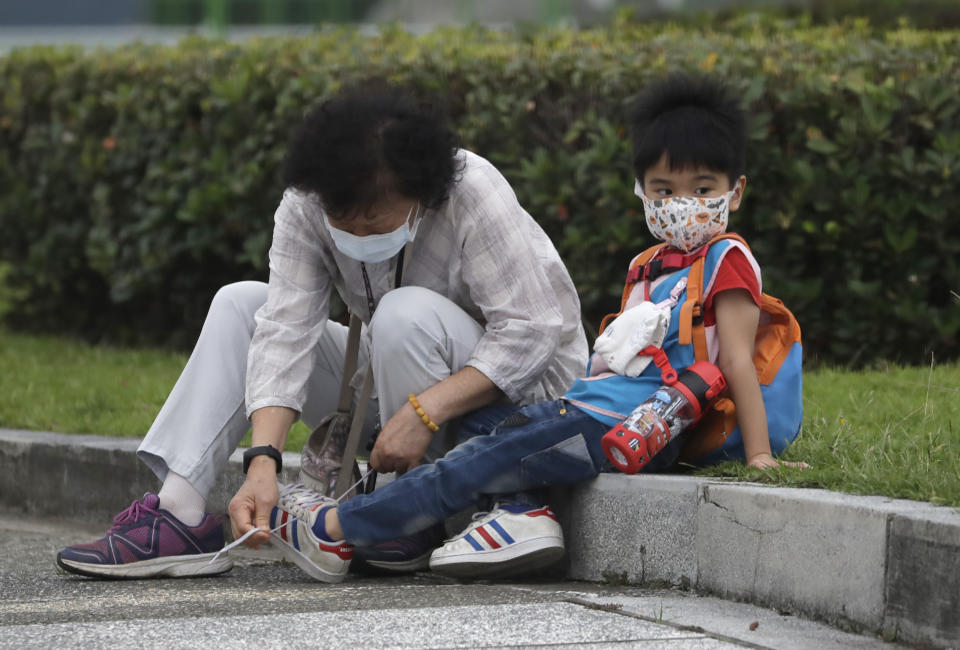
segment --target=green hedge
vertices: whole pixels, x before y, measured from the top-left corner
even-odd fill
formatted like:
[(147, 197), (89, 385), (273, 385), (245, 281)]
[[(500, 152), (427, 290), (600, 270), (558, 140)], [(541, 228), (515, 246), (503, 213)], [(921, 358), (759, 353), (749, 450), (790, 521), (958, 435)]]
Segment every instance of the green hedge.
[(623, 102), (649, 79), (677, 69), (706, 71), (734, 81), (752, 113), (747, 199), (731, 227), (749, 238), (765, 271), (765, 289), (783, 298), (799, 317), (810, 360), (857, 364), (879, 359), (920, 362), (959, 356), (960, 310), (950, 291), (960, 292), (960, 93), (960, 33), (899, 30), (877, 36), (865, 27), (805, 27), (745, 16), (709, 30), (630, 24), (627, 20), (584, 32), (545, 29), (519, 34), (449, 28), (417, 37), (392, 27), (371, 38), (345, 29), (301, 39), (269, 39), (237, 44), (188, 39), (176, 47), (131, 46), (112, 51), (26, 48), (0, 60), (0, 259), (9, 262), (8, 288), (16, 304), (6, 318), (17, 327), (75, 333), (116, 341), (191, 345), (215, 288), (236, 279), (263, 278), (274, 210), (282, 192), (277, 174), (290, 130), (312, 104), (350, 80), (378, 74), (445, 96), (466, 146), (493, 160), (513, 184), (522, 202), (551, 235), (580, 289), (586, 324), (594, 328), (619, 295), (626, 262), (650, 242), (633, 193), (628, 138), (622, 126)]

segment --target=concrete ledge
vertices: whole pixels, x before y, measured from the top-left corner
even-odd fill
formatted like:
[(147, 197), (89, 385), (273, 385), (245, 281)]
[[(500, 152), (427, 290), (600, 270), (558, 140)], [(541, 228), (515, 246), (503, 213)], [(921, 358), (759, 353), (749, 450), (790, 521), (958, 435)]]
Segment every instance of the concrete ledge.
[(566, 490), (556, 490), (550, 500), (563, 523), (570, 563), (569, 576), (574, 579), (642, 584), (663, 584), (693, 586), (697, 578), (696, 546), (700, 484), (683, 477), (603, 474), (593, 480)]
[(895, 513), (889, 523), (887, 542), (884, 626), (889, 630), (897, 632), (900, 638), (924, 640), (960, 649), (960, 528), (956, 511), (925, 506)]
[[(960, 511), (904, 500), (844, 495), (828, 491), (770, 487), (680, 476), (631, 476), (607, 474), (571, 488), (552, 490), (551, 501), (563, 522), (568, 546), (568, 576), (573, 579), (655, 585), (675, 585), (820, 619), (843, 628), (942, 647), (960, 647)], [(33, 515), (60, 516), (108, 523), (111, 517), (145, 491), (159, 489), (158, 479), (135, 457), (138, 440), (0, 429), (0, 507)], [(210, 498), (210, 510), (222, 511), (242, 481), (240, 452), (236, 452)], [(293, 482), (299, 470), (299, 454), (285, 452), (283, 481)]]
[(566, 490), (555, 490), (550, 498), (565, 525), (571, 579), (621, 581), (657, 586), (669, 584), (823, 620), (841, 628), (942, 647), (960, 647), (960, 511), (907, 500), (846, 495), (824, 490), (781, 488), (680, 476), (631, 476), (608, 474)]
[[(54, 516), (69, 516), (73, 519), (109, 523), (112, 517), (145, 492), (159, 490), (160, 482), (136, 455), (139, 439), (0, 429), (0, 506), (33, 515)], [(243, 482), (241, 450), (231, 455), (229, 469), (221, 475), (209, 499), (210, 511), (225, 512), (230, 499)], [(295, 482), (299, 470), (299, 453), (284, 452), (282, 481)]]
[(862, 500), (827, 492), (708, 484), (703, 486), (703, 501), (698, 513), (698, 587), (727, 598), (757, 601), (838, 623), (859, 625), (871, 631), (880, 630), (883, 620), (885, 543), (888, 509), (869, 505)]

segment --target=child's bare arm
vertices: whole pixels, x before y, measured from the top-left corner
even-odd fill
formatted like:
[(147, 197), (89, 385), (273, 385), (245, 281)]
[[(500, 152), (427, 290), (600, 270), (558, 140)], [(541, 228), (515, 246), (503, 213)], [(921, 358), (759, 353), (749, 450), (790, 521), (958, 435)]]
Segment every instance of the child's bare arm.
[[(753, 360), (754, 343), (759, 320), (760, 310), (746, 290), (736, 289), (718, 293), (714, 300), (716, 315), (719, 353), (718, 365), (727, 382), (732, 400), (736, 406), (737, 421), (741, 431), (747, 465), (760, 468), (775, 467), (779, 464), (773, 457), (770, 448), (766, 414)], [(784, 463), (803, 466), (806, 464)]]

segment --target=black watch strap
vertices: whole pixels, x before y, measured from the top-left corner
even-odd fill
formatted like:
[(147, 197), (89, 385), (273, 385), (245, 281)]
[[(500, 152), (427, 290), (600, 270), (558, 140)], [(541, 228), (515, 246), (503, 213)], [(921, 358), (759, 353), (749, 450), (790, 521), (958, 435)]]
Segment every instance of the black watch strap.
[(276, 463), (276, 468), (277, 474), (280, 474), (282, 467), (282, 454), (275, 447), (268, 445), (253, 447), (245, 451), (243, 455), (243, 473), (246, 474), (252, 459), (257, 456), (264, 455), (271, 457)]

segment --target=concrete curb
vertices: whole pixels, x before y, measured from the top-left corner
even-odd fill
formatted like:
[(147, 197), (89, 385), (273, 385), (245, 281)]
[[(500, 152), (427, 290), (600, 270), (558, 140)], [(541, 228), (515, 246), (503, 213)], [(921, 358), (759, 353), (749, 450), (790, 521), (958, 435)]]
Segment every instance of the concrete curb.
[[(631, 476), (608, 474), (569, 489), (554, 489), (551, 500), (565, 526), (569, 560), (568, 577), (581, 580), (675, 585), (819, 619), (855, 631), (883, 634), (885, 638), (950, 647), (960, 647), (960, 512), (923, 503), (877, 497), (850, 496), (822, 490), (778, 488), (680, 476)], [(157, 490), (159, 482), (135, 454), (139, 440), (0, 429), (0, 506), (32, 515), (60, 516), (106, 522), (142, 490)], [(210, 509), (222, 511), (242, 481), (240, 452), (235, 453), (210, 498)], [(299, 469), (299, 454), (284, 453), (284, 481), (294, 481)]]
[(960, 511), (907, 500), (845, 495), (824, 490), (769, 487), (679, 476), (630, 476), (607, 474), (569, 490), (561, 503), (570, 563), (569, 577), (576, 579), (670, 584), (811, 617), (857, 632), (880, 633), (884, 638), (960, 648)]

